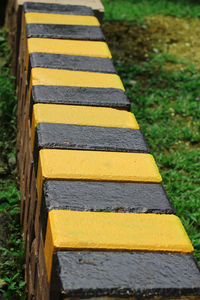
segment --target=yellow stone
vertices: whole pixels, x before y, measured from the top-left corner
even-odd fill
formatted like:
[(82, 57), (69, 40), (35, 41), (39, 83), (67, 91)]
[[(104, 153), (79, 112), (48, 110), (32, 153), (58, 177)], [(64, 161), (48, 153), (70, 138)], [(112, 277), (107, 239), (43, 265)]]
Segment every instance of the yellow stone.
[(115, 74), (108, 74), (92, 72), (75, 71), (63, 70), (43, 68), (33, 68), (31, 71), (30, 89), (32, 85), (42, 85), (65, 86), (72, 86), (85, 87), (108, 88), (113, 88), (120, 89), (124, 91), (123, 85), (119, 76)]
[(97, 41), (89, 41), (67, 40), (59, 39), (37, 38), (30, 38), (28, 39), (27, 40), (27, 49), (26, 68), (28, 71), (29, 61), (29, 54), (32, 53), (46, 53), (55, 54), (74, 55), (105, 58), (111, 59), (112, 57), (108, 47), (106, 43), (105, 42)]
[(29, 38), (28, 40), (27, 38), (28, 51), (29, 55), (31, 53), (39, 52), (57, 54), (75, 55), (84, 56), (98, 57), (105, 58), (112, 58), (111, 54), (107, 45), (105, 42), (97, 41), (87, 41), (69, 40), (57, 39), (37, 38)]
[(83, 249), (96, 250), (119, 250), (123, 251), (127, 250), (154, 251), (163, 251), (189, 253), (193, 252), (193, 247), (178, 216), (172, 215), (121, 213), (89, 212), (82, 212), (62, 210), (53, 210), (49, 212), (46, 238), (45, 245), (45, 256), (49, 279), (50, 281), (50, 276), (53, 252), (61, 250), (79, 250)]
[(41, 201), (41, 194), (43, 181), (47, 179), (70, 180), (81, 180), (104, 181), (142, 182), (151, 182), (160, 183), (162, 179), (152, 155), (141, 153), (125, 153), (115, 152), (93, 151), (68, 150), (52, 149), (41, 149), (39, 155), (39, 160), (37, 178), (37, 183), (38, 201)]
[(79, 125), (95, 126), (106, 127), (113, 127), (126, 128), (139, 129), (138, 124), (133, 114), (129, 112), (117, 109), (111, 108), (98, 107), (82, 106), (64, 105), (48, 104), (36, 104), (33, 106), (32, 121), (31, 136), (32, 150), (34, 146), (35, 129), (38, 123), (57, 123)]
[(45, 13), (41, 13), (31, 12), (29, 13), (25, 13), (25, 20), (26, 24), (34, 23), (39, 24), (50, 24), (69, 25), (77, 25), (96, 26), (100, 26), (99, 22), (96, 17), (92, 16), (88, 16), (70, 15), (61, 14)]

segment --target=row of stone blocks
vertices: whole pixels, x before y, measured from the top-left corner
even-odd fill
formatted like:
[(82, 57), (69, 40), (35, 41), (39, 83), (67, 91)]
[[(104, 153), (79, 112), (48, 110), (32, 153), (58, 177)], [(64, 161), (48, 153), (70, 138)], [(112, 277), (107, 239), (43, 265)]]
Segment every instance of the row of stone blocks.
[(26, 252), (26, 277), (28, 292), (28, 299), (116, 299), (120, 298), (139, 299), (200, 299), (200, 272), (192, 255), (193, 247), (162, 186), (159, 172), (133, 114), (129, 112), (130, 104), (125, 94), (123, 85), (114, 67), (108, 47), (98, 21), (89, 7), (26, 2), (23, 7), (17, 79), (18, 111), (18, 134), (17, 139), (19, 172), (21, 195), (21, 221), (24, 235)]

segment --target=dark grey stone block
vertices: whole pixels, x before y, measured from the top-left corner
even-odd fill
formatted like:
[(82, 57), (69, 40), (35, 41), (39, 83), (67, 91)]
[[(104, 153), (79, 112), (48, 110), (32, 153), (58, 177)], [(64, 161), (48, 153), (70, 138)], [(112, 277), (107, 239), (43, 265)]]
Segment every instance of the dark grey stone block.
[(164, 190), (161, 184), (147, 183), (137, 183), (115, 182), (98, 182), (78, 181), (46, 180), (43, 185), (43, 201), (45, 204), (46, 213), (53, 209), (81, 211), (117, 212), (151, 213), (158, 213), (173, 214), (174, 211)]
[(104, 151), (121, 152), (125, 152), (148, 153), (149, 151), (148, 147), (140, 130), (137, 130), (125, 128), (119, 128), (103, 127), (91, 126), (75, 125), (67, 124), (45, 123), (39, 123), (36, 128), (35, 135), (34, 158), (36, 170), (37, 173), (38, 154), (41, 149), (66, 149), (81, 150)]
[(53, 257), (53, 261), (51, 281), (51, 299), (82, 299), (106, 297), (110, 299), (134, 297), (138, 299), (147, 299), (159, 296), (167, 297), (166, 299), (176, 296), (178, 300), (182, 296), (195, 296), (200, 297), (200, 273), (195, 261), (191, 255), (182, 254), (143, 252), (106, 252), (64, 251), (55, 253)]
[(39, 153), (39, 150), (44, 148), (55, 149), (63, 149), (86, 150), (108, 151), (119, 152), (131, 152), (148, 153), (149, 151), (143, 135), (140, 130), (125, 128), (100, 127), (96, 126), (75, 125), (67, 124), (45, 123), (39, 123), (36, 128), (35, 143), (35, 152)]
[(104, 41), (105, 41), (105, 38), (102, 32), (100, 27), (96, 26), (74, 25), (65, 25), (43, 24), (38, 24), (32, 23), (26, 25), (26, 34), (27, 38), (35, 38), (33, 37), (42, 38), (63, 39), (83, 40)]
[(43, 237), (45, 240), (47, 219), (49, 211), (54, 210), (92, 211), (99, 212), (112, 212), (147, 213), (170, 214), (174, 214), (174, 210), (170, 202), (162, 185), (153, 183), (137, 183), (115, 182), (98, 182), (78, 181), (48, 180), (43, 183), (43, 191), (41, 211), (41, 218)]
[(31, 53), (30, 56), (30, 67), (33, 68), (40, 68), (61, 69), (79, 71), (85, 71), (103, 73), (113, 73), (117, 74), (115, 68), (111, 59), (106, 58), (102, 58), (82, 56), (54, 54), (44, 53)]
[(31, 100), (31, 105), (38, 103), (61, 104), (76, 105), (93, 106), (108, 107), (119, 108), (129, 110), (130, 108), (130, 102), (125, 94), (121, 89), (109, 88), (103, 88), (81, 87), (54, 86), (48, 86), (36, 85), (32, 87)]
[(75, 5), (66, 5), (50, 3), (45, 3), (29, 2), (25, 2), (24, 5), (24, 9), (25, 13), (31, 12), (42, 13), (62, 14), (73, 15), (92, 16), (94, 15), (92, 10), (90, 7)]

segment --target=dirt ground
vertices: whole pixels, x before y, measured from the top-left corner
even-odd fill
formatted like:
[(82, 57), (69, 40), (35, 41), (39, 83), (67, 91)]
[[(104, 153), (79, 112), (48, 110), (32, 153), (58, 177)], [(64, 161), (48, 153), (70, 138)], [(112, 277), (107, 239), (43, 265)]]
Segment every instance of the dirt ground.
[[(200, 65), (200, 19), (194, 19), (188, 20), (169, 16), (157, 15), (158, 16), (148, 17), (143, 24), (130, 23), (124, 22), (105, 22), (102, 26), (112, 53), (118, 60), (132, 60), (136, 62), (147, 60), (151, 52), (158, 53), (161, 48), (164, 52), (184, 60), (187, 64), (196, 63)], [(175, 67), (182, 68), (179, 64)]]

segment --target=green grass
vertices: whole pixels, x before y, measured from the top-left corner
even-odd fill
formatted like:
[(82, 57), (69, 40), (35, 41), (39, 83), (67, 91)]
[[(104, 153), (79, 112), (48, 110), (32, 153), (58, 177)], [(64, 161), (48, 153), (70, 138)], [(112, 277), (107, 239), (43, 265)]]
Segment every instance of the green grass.
[(24, 250), (22, 238), (20, 233), (19, 214), (19, 210), (20, 194), (13, 180), (5, 180), (0, 182), (0, 186), (1, 190), (0, 195), (0, 223), (1, 221), (0, 239), (1, 243), (0, 248), (0, 253), (1, 257), (0, 262), (0, 293), (2, 293), (2, 299), (25, 299), (25, 295), (24, 288), (25, 285), (23, 272), (24, 268)]
[(15, 157), (16, 129), (16, 102), (14, 84), (14, 78), (10, 75), (9, 64), (9, 48), (6, 39), (6, 30), (0, 30), (0, 120), (1, 118), (0, 127), (1, 134), (0, 145), (0, 291), (1, 299), (26, 299), (25, 291), (24, 273), (24, 255), (23, 242), (20, 231), (19, 213), (20, 195), (16, 182), (16, 161)]
[(199, 71), (193, 66), (188, 67), (180, 71), (166, 71), (163, 67), (165, 60), (167, 63), (167, 55), (161, 55), (157, 56), (153, 55), (149, 61), (138, 64), (132, 62), (124, 64), (117, 61), (117, 56), (115, 59), (116, 66), (123, 82), (128, 96), (132, 104), (132, 111), (135, 115), (150, 147), (151, 151), (155, 158), (163, 178), (163, 184), (175, 208), (177, 214), (181, 219), (190, 237), (195, 248), (195, 256), (200, 262), (200, 202), (199, 195), (200, 189), (199, 184), (200, 156), (199, 158), (200, 135), (200, 124), (199, 120), (200, 112), (200, 97), (199, 93), (200, 77)]
[[(125, 55), (120, 47), (117, 46), (117, 42), (110, 43), (112, 52), (114, 56), (114, 62), (125, 87), (127, 95), (131, 101), (131, 109), (138, 121), (141, 129), (148, 143), (160, 170), (163, 180), (163, 184), (171, 201), (175, 208), (177, 214), (181, 219), (190, 238), (195, 248), (195, 256), (200, 263), (200, 202), (199, 191), (200, 157), (199, 153), (200, 143), (200, 124), (199, 120), (200, 112), (200, 78), (199, 67), (191, 64), (190, 66), (179, 57), (173, 57), (157, 47), (158, 53), (148, 53), (148, 58), (131, 60), (132, 55), (131, 48), (135, 49), (133, 44), (129, 44), (134, 42), (127, 31), (127, 38), (123, 36), (123, 42), (127, 40), (128, 50)], [(196, 18), (200, 17), (200, 1), (179, 0), (175, 1), (155, 0), (142, 0), (138, 1), (126, 0), (103, 0), (105, 7), (105, 20), (133, 21), (136, 23), (142, 23), (146, 16), (151, 16), (159, 14), (185, 18)], [(116, 33), (108, 34), (110, 39), (116, 40), (117, 28)], [(174, 66), (171, 71), (165, 67), (170, 64)], [(141, 45), (137, 45), (137, 52), (141, 46), (141, 53), (143, 45), (141, 41)], [(105, 25), (109, 27), (108, 21)], [(118, 29), (121, 25), (117, 23)], [(180, 64), (176, 71), (177, 64)]]
[(105, 8), (105, 20), (110, 20), (131, 21), (142, 22), (145, 17), (160, 14), (168, 15), (178, 17), (189, 17), (196, 18), (200, 17), (200, 1), (178, 0), (167, 0), (169, 1), (163, 0), (102, 0), (103, 4)]

